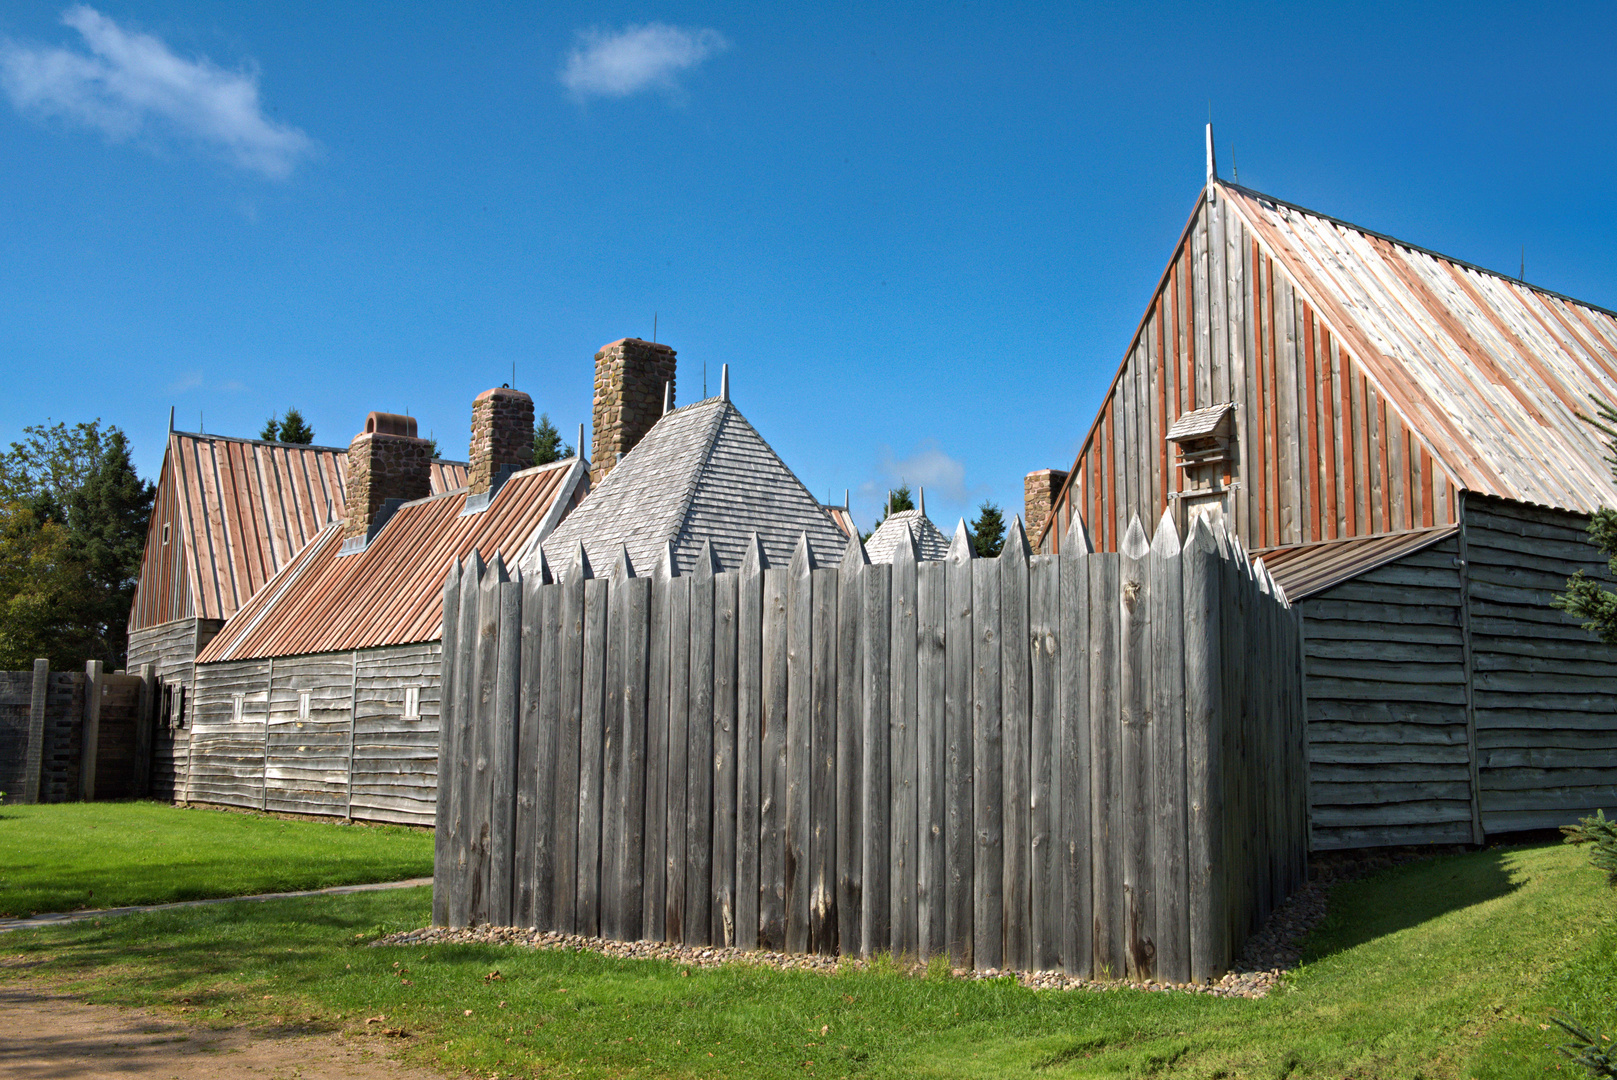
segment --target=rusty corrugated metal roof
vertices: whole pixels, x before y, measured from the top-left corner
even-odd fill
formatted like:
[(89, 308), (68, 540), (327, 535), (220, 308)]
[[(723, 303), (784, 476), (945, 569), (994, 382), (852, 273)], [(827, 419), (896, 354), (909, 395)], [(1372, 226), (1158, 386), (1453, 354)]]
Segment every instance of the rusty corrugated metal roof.
[(518, 472), (505, 482), (484, 511), (463, 515), (467, 493), (464, 489), (402, 505), (362, 552), (340, 557), (342, 523), (329, 524), (302, 553), (237, 612), (197, 659), (204, 662), (341, 651), (435, 640), (441, 635), (441, 587), (451, 560), (463, 560), (474, 548), (490, 560), (498, 552), (511, 567), (542, 540), (570, 508), (580, 488), (587, 488), (587, 471), (576, 458)]
[(1585, 513), (1617, 501), (1603, 435), (1578, 414), (1591, 408), (1590, 395), (1617, 401), (1617, 317), (1613, 313), (1234, 185), (1218, 183), (1218, 190), (1371, 375), (1377, 390), (1398, 407), (1430, 451), (1467, 490)]
[(1459, 526), (1449, 526), (1275, 548), (1255, 553), (1283, 590), (1289, 602), (1294, 603), (1324, 591), (1378, 567), (1415, 553), (1456, 535)]
[[(191, 614), (204, 619), (228, 619), (325, 526), (344, 515), (347, 449), (267, 442), (196, 433), (170, 432), (164, 467), (164, 483), (172, 479), (174, 513), (162, 523), (154, 514), (153, 531), (168, 523), (179, 533), (192, 601)], [(431, 481), (434, 494), (466, 486), (467, 464), (434, 460)], [(139, 615), (144, 609), (138, 594), (133, 610)]]

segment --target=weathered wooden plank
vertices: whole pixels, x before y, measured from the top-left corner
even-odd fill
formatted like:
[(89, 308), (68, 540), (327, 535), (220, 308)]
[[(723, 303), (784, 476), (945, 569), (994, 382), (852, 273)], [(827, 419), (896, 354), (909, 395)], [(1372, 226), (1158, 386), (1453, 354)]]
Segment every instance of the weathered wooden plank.
[(785, 912), (785, 851), (786, 747), (788, 703), (788, 616), (789, 572), (784, 568), (763, 571), (763, 644), (762, 755), (760, 771), (760, 945), (768, 950), (786, 947)]
[(890, 747), (889, 734), (892, 565), (872, 563), (862, 573), (865, 589), (861, 623), (865, 662), (863, 677), (863, 763), (861, 935), (862, 956), (887, 947), (890, 940)]
[(838, 659), (837, 655), (839, 572), (835, 567), (812, 571), (811, 643), (810, 766), (808, 807), (810, 827), (807, 874), (809, 878), (809, 950), (832, 956), (838, 951), (838, 914), (836, 905), (838, 805), (836, 801)]
[(615, 641), (623, 651), (621, 702), (621, 766), (618, 793), (620, 804), (617, 867), (618, 896), (616, 920), (619, 936), (630, 941), (642, 936), (644, 924), (644, 888), (645, 882), (648, 691), (652, 580), (636, 577), (614, 585), (623, 594), (614, 616)]
[(917, 878), (917, 752), (915, 735), (917, 662), (917, 555), (913, 538), (907, 530), (892, 559), (892, 588), (889, 662), (892, 668), (889, 680), (890, 705), (888, 721), (890, 806), (889, 831), (890, 870), (889, 887), (890, 934), (889, 947), (896, 956), (915, 956), (919, 950), (918, 919), (915, 909)]
[(607, 643), (609, 623), (609, 582), (601, 578), (584, 582), (583, 613), (582, 706), (579, 742), (578, 815), (575, 932), (596, 937), (601, 931), (602, 852), (601, 847), (602, 813), (603, 747), (605, 732)]
[(653, 571), (649, 616), (649, 645), (646, 735), (646, 765), (644, 829), (642, 920), (641, 938), (653, 941), (664, 941), (666, 922), (668, 815), (668, 797), (670, 661), (670, 583), (678, 573), (671, 544), (666, 543)]
[(670, 675), (665, 843), (665, 880), (666, 884), (664, 924), (665, 941), (680, 943), (684, 942), (687, 886), (687, 805), (691, 675), (691, 577), (671, 578), (669, 588), (669, 671)]
[(710, 944), (714, 941), (711, 923), (713, 750), (714, 713), (714, 633), (716, 564), (708, 540), (704, 542), (691, 578), (690, 608), (691, 616), (690, 673), (686, 807), (686, 858), (684, 936), (685, 944)]
[(786, 949), (795, 953), (809, 950), (809, 878), (810, 808), (812, 675), (812, 559), (806, 536), (801, 537), (789, 567), (787, 649), (786, 773), (783, 859)]
[(621, 547), (608, 576), (609, 590), (606, 602), (606, 655), (603, 682), (603, 704), (600, 757), (600, 791), (601, 813), (600, 842), (600, 895), (599, 902), (600, 936), (614, 940), (624, 939), (622, 902), (623, 880), (621, 860), (623, 849), (623, 746), (625, 717), (623, 693), (626, 682), (623, 602), (626, 595), (623, 585), (632, 577), (633, 572), (626, 548)]
[(486, 923), (490, 914), (490, 831), (493, 809), (492, 798), (495, 704), (499, 683), (499, 586), (508, 580), (498, 553), (481, 579), (477, 601), (471, 707), (467, 715), (470, 722), (471, 769), (468, 820), (467, 918), (470, 924)]
[(737, 790), (737, 726), (738, 716), (737, 673), (739, 578), (734, 572), (715, 576), (714, 653), (714, 710), (712, 744), (713, 803), (712, 808), (712, 889), (711, 932), (714, 943), (733, 947), (737, 942), (736, 902)]
[[(492, 743), (489, 753), (490, 791), (489, 837), (488, 922), (498, 926), (514, 925), (516, 800), (517, 790), (517, 749), (521, 659), (522, 585), (520, 577), (514, 581), (501, 581), (498, 591), (498, 665), (492, 717)], [(501, 565), (497, 555), (495, 566)]]
[(972, 571), (973, 549), (963, 519), (954, 534), (947, 559), (947, 609), (945, 633), (944, 834), (945, 875), (942, 898), (945, 942), (953, 964), (969, 966), (973, 963), (972, 936), (974, 912), (973, 887), (974, 878), (973, 753), (974, 712), (973, 697), (974, 644)]
[(863, 841), (862, 837), (863, 757), (863, 644), (860, 615), (864, 597), (864, 569), (870, 562), (857, 534), (849, 540), (839, 567), (837, 618), (836, 789), (836, 899), (838, 918), (839, 950), (847, 956), (863, 954), (861, 931)]
[(760, 865), (759, 861), (763, 691), (763, 572), (765, 561), (758, 537), (750, 536), (741, 566), (738, 599), (736, 901), (737, 946), (751, 949), (759, 944)]
[(1028, 575), (1029, 646), (1031, 655), (1030, 742), (1030, 890), (1032, 966), (1040, 971), (1060, 969), (1063, 940), (1061, 912), (1064, 876), (1059, 840), (1062, 754), (1060, 716), (1061, 632), (1060, 615), (1060, 562), (1057, 556), (1039, 555), (1030, 560)]
[(1004, 966), (1028, 971), (1033, 965), (1032, 935), (1031, 718), (1031, 690), (1028, 562), (1030, 555), (1019, 519), (1013, 518), (998, 559), (1000, 576), (1001, 716), (1003, 862), (1002, 917), (1004, 929)]
[[(435, 807), (432, 925), (449, 925), (450, 881), (454, 868), (450, 812), (459, 779), (455, 769), (457, 729), (453, 712), (454, 691), (459, 663), (458, 636), (462, 571), (458, 560), (452, 560), (442, 588), (443, 625), (441, 638), (444, 660), (441, 686), (444, 704), (440, 719), (438, 780)], [(37, 692), (41, 722), (43, 718), (43, 695)], [(37, 767), (31, 778), (37, 795)], [(48, 672), (48, 661), (36, 662), (36, 683), (40, 663), (44, 663)]]
[(1004, 929), (1003, 778), (1000, 587), (1001, 565), (998, 559), (973, 562), (973, 790), (975, 834), (974, 871), (973, 963), (978, 970), (997, 969), (1004, 964)]
[(1123, 912), (1126, 929), (1125, 948), (1126, 973), (1133, 979), (1149, 979), (1155, 975), (1155, 895), (1154, 868), (1151, 856), (1153, 770), (1152, 765), (1153, 729), (1150, 653), (1152, 580), (1147, 561), (1150, 546), (1137, 518), (1132, 520), (1122, 546), (1120, 649), (1120, 735), (1118, 766), (1122, 812), (1121, 824)]
[(578, 932), (577, 907), (579, 872), (580, 784), (585, 642), (585, 589), (591, 569), (581, 544), (574, 551), (557, 600), (560, 632), (558, 636), (560, 685), (558, 701), (557, 766), (554, 804), (557, 830), (552, 910), (555, 927), (566, 932)]
[[(1153, 875), (1157, 893), (1156, 948), (1158, 976), (1173, 982), (1186, 982), (1192, 976), (1188, 879), (1189, 849), (1187, 806), (1187, 756), (1183, 560), (1180, 543), (1171, 515), (1165, 512), (1157, 526), (1150, 556), (1151, 639), (1153, 738), (1152, 756), (1154, 821), (1153, 840)], [(1285, 686), (1286, 672), (1276, 671), (1276, 682)]]
[(1220, 619), (1223, 574), (1214, 537), (1200, 518), (1191, 529), (1182, 559), (1184, 624), (1183, 655), (1184, 660), (1187, 863), (1186, 888), (1191, 979), (1201, 983), (1220, 976), (1231, 959), (1227, 942), (1226, 890), (1221, 878), (1227, 873), (1223, 850), (1223, 726), (1224, 716)]
[(1091, 872), (1091, 756), (1089, 620), (1089, 544), (1080, 519), (1075, 517), (1061, 548), (1060, 567), (1059, 712), (1056, 735), (1059, 749), (1054, 810), (1059, 829), (1061, 956), (1066, 974), (1094, 977), (1094, 913)]
[(1123, 794), (1118, 778), (1121, 662), (1119, 652), (1121, 568), (1115, 552), (1091, 556), (1088, 561), (1089, 613), (1089, 657), (1091, 784), (1091, 892), (1093, 916), (1091, 950), (1096, 978), (1118, 978), (1124, 973), (1120, 805)]
[(947, 819), (945, 797), (946, 755), (946, 689), (947, 562), (934, 561), (917, 564), (917, 784), (918, 846), (916, 905), (919, 948), (923, 958), (946, 953), (944, 884), (946, 876), (944, 833)]

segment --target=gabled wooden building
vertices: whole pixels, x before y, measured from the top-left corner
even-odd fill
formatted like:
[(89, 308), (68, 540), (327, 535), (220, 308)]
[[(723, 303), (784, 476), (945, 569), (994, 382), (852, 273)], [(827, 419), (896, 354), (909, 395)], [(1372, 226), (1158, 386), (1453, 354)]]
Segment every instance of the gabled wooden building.
[[(129, 670), (151, 662), (163, 686), (153, 744), (153, 794), (175, 797), (175, 754), (185, 754), (195, 657), (231, 616), (329, 523), (346, 515), (347, 448), (277, 443), (170, 430), (129, 622)], [(467, 464), (434, 459), (431, 465), (431, 491), (442, 492), (466, 486)]]
[(1209, 132), (1207, 181), (1070, 472), (1029, 475), (1030, 509), (1037, 484), (1055, 484), (1035, 545), (1053, 551), (1078, 515), (1098, 549), (1115, 550), (1131, 517), (1216, 515), (1267, 566), (1305, 617), (1313, 844), (1317, 848), (1424, 842), (1479, 842), (1488, 834), (1555, 825), (1617, 802), (1617, 672), (1612, 652), (1548, 603), (1575, 570), (1607, 576), (1600, 556), (1583, 538), (1588, 513), (1617, 499), (1602, 434), (1582, 419), (1592, 396), (1617, 401), (1617, 315), (1218, 179)]

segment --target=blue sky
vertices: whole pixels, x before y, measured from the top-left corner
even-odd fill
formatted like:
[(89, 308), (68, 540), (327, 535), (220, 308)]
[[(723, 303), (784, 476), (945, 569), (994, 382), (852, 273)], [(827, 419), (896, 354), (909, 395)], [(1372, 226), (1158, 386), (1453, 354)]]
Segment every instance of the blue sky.
[(299, 406), (324, 444), (345, 445), (371, 409), (412, 412), (451, 456), (464, 456), (472, 397), (512, 376), (567, 433), (589, 417), (593, 351), (619, 337), (657, 335), (680, 351), (679, 400), (689, 403), (730, 363), (734, 400), (821, 499), (852, 490), (856, 516), (868, 525), (890, 485), (926, 483), (931, 515), (946, 527), (986, 497), (1019, 512), (1024, 472), (1069, 464), (1199, 190), (1210, 102), (1223, 172), (1254, 188), (1489, 267), (1516, 272), (1523, 244), (1529, 281), (1617, 308), (1617, 17), (1609, 6), (1493, 5), (800, 5), (711, 4), (383, 5), (9, 0), (0, 16), (0, 443), (37, 421), (103, 418), (131, 434), (139, 467), (155, 479), (170, 404), (185, 428), (254, 436), (270, 413)]

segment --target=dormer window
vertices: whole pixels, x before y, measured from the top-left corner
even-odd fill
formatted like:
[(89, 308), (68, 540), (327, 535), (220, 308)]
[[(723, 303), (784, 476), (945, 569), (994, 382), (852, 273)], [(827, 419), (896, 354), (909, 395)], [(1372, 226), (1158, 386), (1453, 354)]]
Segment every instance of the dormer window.
[(161, 544), (165, 546), (170, 543), (171, 523), (165, 522), (162, 527), (161, 540)]

